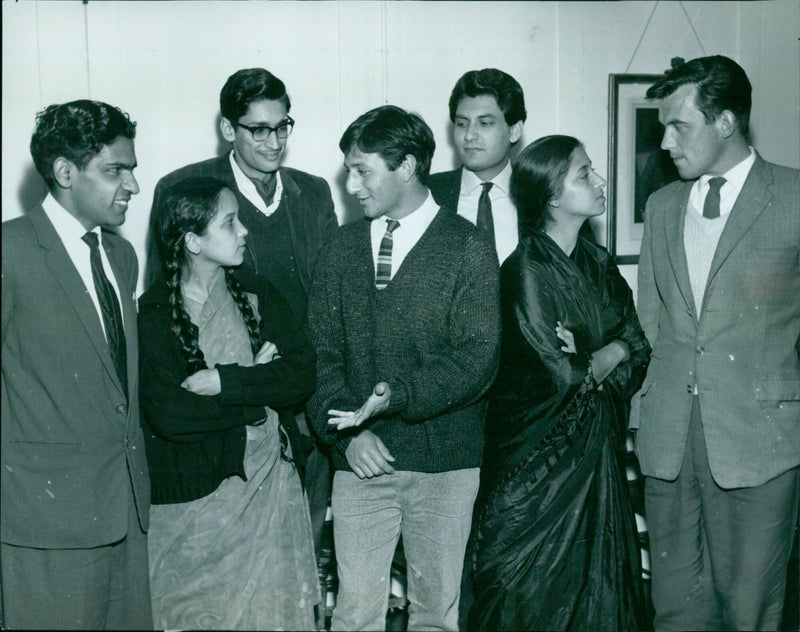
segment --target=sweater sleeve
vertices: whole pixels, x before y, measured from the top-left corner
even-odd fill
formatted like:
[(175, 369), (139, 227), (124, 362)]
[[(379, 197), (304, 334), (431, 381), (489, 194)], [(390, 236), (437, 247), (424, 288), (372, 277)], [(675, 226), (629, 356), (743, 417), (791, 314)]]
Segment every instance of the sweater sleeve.
[(280, 357), (267, 363), (246, 367), (237, 364), (217, 365), (221, 384), (220, 402), (224, 405), (256, 405), (274, 408), (293, 408), (303, 403), (314, 391), (316, 376), (314, 352), (306, 335), (284, 298), (264, 278), (250, 277), (255, 279), (261, 317), (261, 335), (263, 341), (270, 341), (277, 346)]
[(138, 320), (139, 340), (140, 403), (144, 417), (153, 432), (164, 438), (180, 442), (192, 442), (202, 440), (209, 433), (229, 428), (251, 424), (264, 416), (264, 406), (230, 406), (223, 403), (221, 396), (206, 396), (194, 394), (180, 386), (188, 374), (185, 359), (177, 339), (170, 330), (166, 308), (158, 305), (147, 305), (140, 309)]
[(449, 344), (425, 359), (419, 369), (410, 374), (390, 376), (386, 379), (392, 391), (388, 414), (397, 413), (405, 423), (419, 423), (450, 411), (465, 407), (479, 399), (491, 385), (498, 367), (500, 334), (499, 278), (497, 256), (489, 241), (471, 236), (467, 241), (460, 263), (458, 277), (448, 313), (448, 326)]
[(363, 403), (347, 385), (345, 361), (345, 332), (337, 297), (338, 286), (336, 268), (334, 260), (339, 249), (339, 240), (333, 238), (324, 250), (316, 269), (309, 298), (307, 317), (307, 325), (317, 356), (317, 388), (307, 405), (308, 416), (317, 437), (328, 443), (335, 443), (344, 452), (351, 437), (344, 438), (328, 431), (328, 409), (355, 410)]

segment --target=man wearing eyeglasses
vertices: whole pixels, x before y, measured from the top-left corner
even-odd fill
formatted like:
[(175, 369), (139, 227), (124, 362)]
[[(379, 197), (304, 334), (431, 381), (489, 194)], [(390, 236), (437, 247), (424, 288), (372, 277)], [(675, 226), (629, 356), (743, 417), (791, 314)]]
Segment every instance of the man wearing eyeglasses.
[(162, 258), (154, 238), (163, 191), (177, 181), (191, 177), (212, 177), (224, 181), (238, 197), (239, 218), (249, 231), (244, 265), (269, 279), (289, 302), (298, 320), (303, 321), (312, 273), (319, 249), (337, 226), (329, 185), (324, 179), (281, 165), (294, 122), (289, 113), (291, 105), (284, 83), (264, 68), (240, 69), (228, 78), (220, 93), (221, 131), (223, 138), (232, 144), (232, 150), (225, 155), (183, 167), (162, 178), (156, 186), (151, 213), (151, 236), (148, 251), (148, 282), (163, 277)]
[[(241, 69), (228, 78), (220, 93), (221, 131), (223, 138), (232, 144), (232, 150), (225, 155), (183, 167), (163, 177), (156, 186), (151, 212), (147, 270), (148, 284), (164, 275), (160, 245), (155, 242), (163, 192), (174, 183), (190, 177), (211, 177), (223, 181), (236, 194), (239, 204), (239, 218), (248, 230), (244, 266), (269, 279), (289, 303), (299, 321), (303, 323), (312, 272), (322, 245), (336, 229), (337, 221), (328, 183), (322, 178), (281, 165), (294, 122), (289, 113), (291, 103), (283, 82), (264, 68)], [(307, 464), (299, 435), (292, 437), (297, 425), (284, 424), (292, 440), (295, 459), (308, 492), (317, 555), (327, 506), (330, 476), (327, 461), (317, 450), (311, 453)]]

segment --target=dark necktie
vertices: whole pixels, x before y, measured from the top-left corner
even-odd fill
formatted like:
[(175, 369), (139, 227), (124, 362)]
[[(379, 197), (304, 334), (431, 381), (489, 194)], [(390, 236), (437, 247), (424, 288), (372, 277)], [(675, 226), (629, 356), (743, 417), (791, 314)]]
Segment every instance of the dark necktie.
[(720, 190), (726, 181), (724, 177), (714, 177), (709, 180), (709, 190), (706, 196), (703, 209), (703, 216), (708, 219), (714, 219), (720, 217)]
[(485, 233), (493, 245), (495, 245), (495, 239), (491, 200), (489, 194), (494, 182), (484, 182), (482, 185), (482, 191), (479, 200), (476, 224), (479, 229)]
[(277, 177), (273, 177), (268, 184), (261, 180), (252, 180), (255, 186), (257, 191), (267, 207), (268, 207), (273, 203), (277, 185)]
[(120, 305), (115, 292), (104, 270), (99, 249), (99, 243), (97, 234), (93, 232), (87, 232), (82, 238), (90, 247), (90, 258), (93, 281), (100, 306), (108, 344), (117, 373), (127, 399), (127, 361), (126, 344)]
[(377, 289), (384, 289), (391, 280), (392, 272), (392, 261), (393, 231), (401, 224), (396, 220), (388, 218), (386, 231), (380, 243), (377, 261), (376, 280), (375, 284)]

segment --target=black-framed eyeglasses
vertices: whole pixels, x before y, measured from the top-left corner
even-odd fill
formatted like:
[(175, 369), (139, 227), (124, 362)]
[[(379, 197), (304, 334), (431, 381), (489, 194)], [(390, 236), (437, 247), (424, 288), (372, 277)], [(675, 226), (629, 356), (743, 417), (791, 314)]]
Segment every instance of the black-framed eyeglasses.
[(295, 121), (288, 115), (286, 119), (274, 127), (266, 125), (249, 126), (238, 122), (236, 125), (250, 132), (255, 142), (265, 142), (274, 131), (278, 139), (285, 140), (292, 132)]

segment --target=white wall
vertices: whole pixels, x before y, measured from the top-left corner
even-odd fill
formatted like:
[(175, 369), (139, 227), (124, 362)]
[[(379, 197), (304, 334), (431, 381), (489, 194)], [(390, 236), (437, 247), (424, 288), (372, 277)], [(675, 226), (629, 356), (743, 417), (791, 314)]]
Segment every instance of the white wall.
[[(525, 91), (528, 119), (520, 147), (546, 133), (568, 133), (583, 139), (599, 173), (607, 171), (608, 73), (661, 73), (672, 58), (721, 53), (736, 59), (745, 68), (755, 88), (752, 125), (756, 146), (767, 159), (800, 168), (800, 4), (794, 0), (751, 2), (393, 2), (372, 1), (312, 2), (222, 2), (200, 1), (156, 2), (20, 2), (2, 1), (3, 34), (2, 149), (2, 219), (14, 218), (42, 196), (43, 186), (32, 167), (28, 147), (36, 111), (49, 104), (80, 98), (100, 99), (122, 107), (138, 122), (136, 145), (141, 193), (131, 203), (123, 232), (143, 254), (152, 191), (159, 177), (184, 164), (216, 155), (223, 148), (217, 131), (218, 93), (227, 76), (241, 67), (265, 66), (286, 82), (292, 101), (292, 114), (298, 123), (290, 140), (286, 164), (323, 176), (331, 183), (340, 220), (358, 214), (344, 192), (338, 139), (347, 125), (367, 109), (388, 102), (419, 112), (431, 126), (438, 142), (433, 171), (453, 168), (447, 101), (454, 82), (468, 69), (496, 66), (517, 77)], [(633, 282), (635, 265), (623, 270)]]

